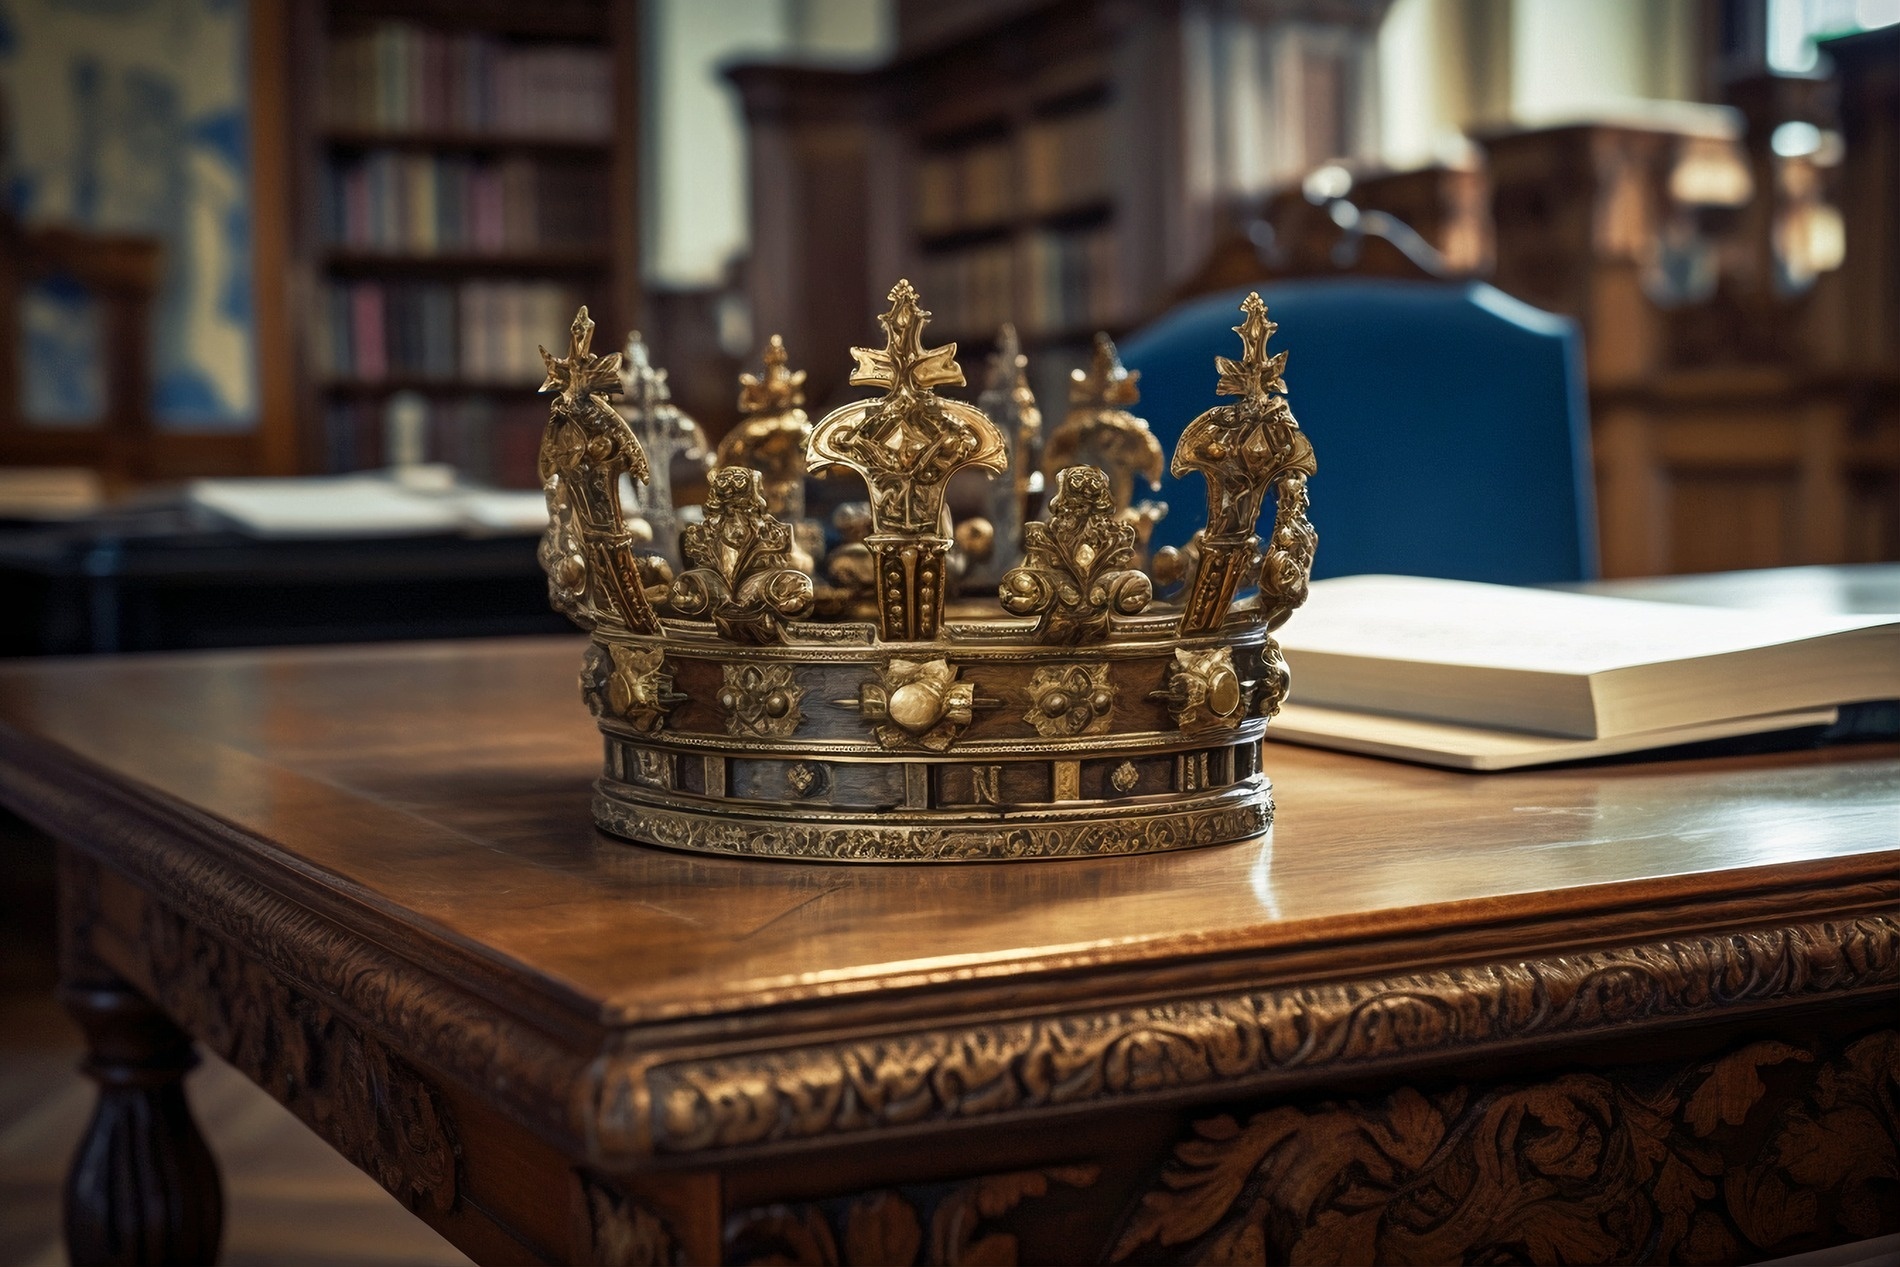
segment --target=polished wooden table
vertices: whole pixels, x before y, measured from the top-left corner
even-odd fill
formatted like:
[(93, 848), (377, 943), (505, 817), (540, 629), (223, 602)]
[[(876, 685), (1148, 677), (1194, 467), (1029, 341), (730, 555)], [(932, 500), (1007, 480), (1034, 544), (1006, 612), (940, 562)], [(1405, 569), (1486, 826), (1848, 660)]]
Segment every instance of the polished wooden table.
[(1900, 746), (1479, 776), (1270, 745), (1280, 815), (1273, 837), (1231, 847), (1113, 860), (876, 869), (714, 859), (628, 845), (593, 830), (587, 800), (600, 742), (576, 695), (579, 639), (533, 640), (0, 665), (0, 798), (62, 841), (65, 991), (89, 1031), (102, 1100), (72, 1176), (71, 1244), (79, 1261), (207, 1257), (217, 1238), (216, 1182), (179, 1090), (194, 1037), (247, 1074), (477, 1260), (902, 1262), (1640, 1260), (1735, 1261), (1900, 1231)]

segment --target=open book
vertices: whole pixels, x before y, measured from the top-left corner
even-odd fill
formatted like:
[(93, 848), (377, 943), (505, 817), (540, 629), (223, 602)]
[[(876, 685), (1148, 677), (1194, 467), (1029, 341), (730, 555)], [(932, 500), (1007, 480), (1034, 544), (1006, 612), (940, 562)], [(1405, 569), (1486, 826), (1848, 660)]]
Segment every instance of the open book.
[(1900, 698), (1900, 616), (1828, 616), (1797, 612), (1741, 611), (1411, 577), (1363, 576), (1318, 582), (1308, 603), (1278, 635), (1293, 673), (1293, 700), (1268, 733), (1277, 738), (1475, 769), (1502, 769), (1829, 723), (1840, 704)]

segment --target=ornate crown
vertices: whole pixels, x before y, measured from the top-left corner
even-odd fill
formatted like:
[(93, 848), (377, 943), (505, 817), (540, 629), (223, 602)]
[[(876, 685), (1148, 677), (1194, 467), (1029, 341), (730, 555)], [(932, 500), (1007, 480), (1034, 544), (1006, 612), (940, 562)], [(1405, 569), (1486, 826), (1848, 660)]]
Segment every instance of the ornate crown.
[[(1261, 761), (1263, 732), (1288, 692), (1288, 670), (1270, 633), (1304, 600), (1317, 536), (1305, 515), (1314, 456), (1284, 397), (1284, 354), (1266, 354), (1273, 326), (1257, 293), (1242, 304), (1241, 358), (1216, 357), (1220, 393), (1236, 398), (1192, 420), (1171, 460), (1174, 475), (1201, 472), (1208, 486), (1207, 525), (1185, 549), (1146, 554), (1148, 531), (1167, 508), (1133, 500), (1137, 478), (1158, 484), (1162, 450), (1145, 423), (1127, 411), (1139, 392), (1104, 335), (1089, 372), (1075, 371), (1069, 413), (1047, 441), (1048, 486), (1037, 469), (1042, 427), (1013, 331), (1006, 326), (978, 406), (937, 394), (965, 382), (952, 345), (926, 348), (917, 292), (900, 280), (883, 315), (884, 348), (855, 348), (851, 383), (883, 390), (810, 423), (781, 339), (772, 337), (761, 373), (742, 377), (742, 422), (721, 446), (698, 521), (657, 504), (673, 454), (703, 452), (703, 437), (669, 402), (636, 337), (630, 359), (591, 352), (593, 324), (581, 309), (565, 357), (543, 353), (552, 403), (540, 463), (551, 519), (540, 551), (553, 605), (591, 633), (580, 684), (605, 736), (606, 760), (593, 807), (603, 829), (646, 843), (715, 853), (864, 862), (999, 860), (1145, 852), (1242, 840), (1270, 826), (1274, 804)], [(838, 508), (829, 531), (806, 517), (806, 470), (857, 475), (867, 498)], [(648, 485), (636, 519), (622, 512), (621, 477)], [(1265, 546), (1254, 532), (1269, 490), (1277, 505)], [(968, 470), (990, 475), (986, 489), (960, 499)], [(956, 500), (973, 501), (977, 512), (954, 518)], [(1047, 491), (1045, 518), (1028, 517)]]

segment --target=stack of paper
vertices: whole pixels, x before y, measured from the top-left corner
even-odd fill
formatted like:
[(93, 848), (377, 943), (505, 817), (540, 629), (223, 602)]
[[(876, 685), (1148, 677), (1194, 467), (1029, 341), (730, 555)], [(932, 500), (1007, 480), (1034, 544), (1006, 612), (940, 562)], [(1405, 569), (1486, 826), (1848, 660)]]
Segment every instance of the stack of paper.
[(1309, 603), (1278, 633), (1294, 678), (1292, 701), (1268, 730), (1272, 738), (1476, 770), (1498, 770), (1832, 723), (1841, 704), (1900, 698), (1900, 615), (1846, 616), (1708, 608), (1422, 578), (1367, 576), (1316, 582)]
[(399, 479), (387, 474), (291, 479), (230, 479), (194, 481), (188, 489), (188, 502), (252, 535), (273, 538), (359, 537), (438, 534), (528, 534), (541, 532), (547, 521), (544, 495), (538, 491), (518, 492), (468, 487), (446, 480)]

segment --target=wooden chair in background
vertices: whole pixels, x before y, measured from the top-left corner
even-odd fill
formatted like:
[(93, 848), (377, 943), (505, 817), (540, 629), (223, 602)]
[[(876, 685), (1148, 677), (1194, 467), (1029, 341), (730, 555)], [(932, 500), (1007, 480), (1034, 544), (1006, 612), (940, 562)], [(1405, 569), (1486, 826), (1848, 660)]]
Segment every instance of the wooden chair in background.
[[(1322, 458), (1312, 484), (1313, 520), (1321, 536), (1314, 576), (1385, 572), (1509, 583), (1577, 581), (1597, 575), (1589, 432), (1580, 343), (1573, 321), (1531, 307), (1482, 282), (1329, 277), (1261, 283), (1258, 287), (1285, 333), (1274, 345), (1292, 350), (1287, 371), (1291, 404)], [(1142, 410), (1169, 451), (1190, 419), (1218, 402), (1212, 352), (1239, 355), (1235, 326), (1245, 287), (1188, 302), (1128, 337), (1121, 347), (1127, 368), (1141, 373)], [(1201, 518), (1202, 481), (1195, 476), (1163, 483), (1162, 498), (1176, 508), (1154, 531), (1154, 546), (1181, 545)]]
[[(90, 233), (61, 227), (27, 228), (6, 217), (0, 219), (0, 465), (92, 468), (114, 485), (135, 480), (149, 471), (153, 436), (151, 409), (151, 312), (161, 273), (162, 245), (152, 237)], [(103, 387), (97, 419), (64, 420), (58, 425), (38, 425), (23, 408), (22, 304), (33, 287), (52, 281), (65, 282), (85, 293), (98, 311), (100, 372)]]

